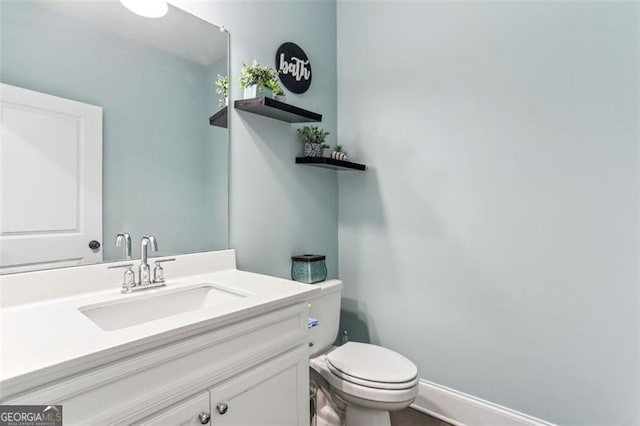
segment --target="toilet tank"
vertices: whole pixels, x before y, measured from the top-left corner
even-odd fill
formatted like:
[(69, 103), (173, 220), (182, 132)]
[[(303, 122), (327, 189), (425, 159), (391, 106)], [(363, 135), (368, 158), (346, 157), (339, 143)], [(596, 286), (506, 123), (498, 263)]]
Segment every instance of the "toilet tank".
[(340, 311), (341, 297), (343, 285), (342, 281), (338, 280), (330, 280), (314, 284), (322, 289), (317, 295), (311, 297), (309, 301), (309, 317), (318, 321), (317, 325), (309, 329), (309, 343), (310, 357), (316, 356), (328, 349), (334, 342), (337, 336), (339, 328)]

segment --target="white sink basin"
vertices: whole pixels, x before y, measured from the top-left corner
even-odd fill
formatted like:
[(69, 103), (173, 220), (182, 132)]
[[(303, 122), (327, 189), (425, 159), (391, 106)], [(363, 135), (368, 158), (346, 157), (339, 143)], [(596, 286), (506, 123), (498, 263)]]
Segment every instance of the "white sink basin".
[(165, 290), (143, 295), (124, 295), (132, 298), (85, 306), (78, 308), (84, 315), (105, 331), (116, 330), (152, 321), (233, 301), (249, 295), (233, 291), (208, 283), (205, 283), (175, 290)]

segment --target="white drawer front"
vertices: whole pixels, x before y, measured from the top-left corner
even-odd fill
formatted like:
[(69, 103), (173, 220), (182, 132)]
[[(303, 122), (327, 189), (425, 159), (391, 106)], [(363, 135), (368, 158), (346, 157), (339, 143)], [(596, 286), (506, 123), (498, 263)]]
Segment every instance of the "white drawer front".
[(137, 426), (165, 426), (169, 425), (192, 426), (199, 426), (203, 424), (207, 424), (210, 422), (202, 423), (199, 416), (201, 413), (210, 417), (210, 396), (208, 391), (204, 391), (184, 401), (177, 403), (155, 415), (147, 418), (140, 422), (133, 424)]

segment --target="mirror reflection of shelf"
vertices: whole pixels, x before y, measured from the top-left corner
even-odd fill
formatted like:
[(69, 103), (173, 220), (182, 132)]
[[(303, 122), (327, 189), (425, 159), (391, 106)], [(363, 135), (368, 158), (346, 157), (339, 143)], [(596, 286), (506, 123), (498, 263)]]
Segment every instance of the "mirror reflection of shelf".
[(236, 109), (291, 123), (320, 122), (322, 119), (322, 114), (317, 113), (300, 108), (290, 104), (278, 101), (268, 97), (258, 97), (249, 99), (237, 100), (233, 103)]
[(224, 106), (209, 118), (209, 122), (211, 126), (214, 126), (224, 128), (228, 128), (228, 107)]
[(296, 164), (300, 164), (318, 167), (320, 167), (338, 170), (355, 170), (362, 171), (366, 170), (366, 165), (352, 162), (348, 161), (340, 160), (324, 157), (296, 157)]

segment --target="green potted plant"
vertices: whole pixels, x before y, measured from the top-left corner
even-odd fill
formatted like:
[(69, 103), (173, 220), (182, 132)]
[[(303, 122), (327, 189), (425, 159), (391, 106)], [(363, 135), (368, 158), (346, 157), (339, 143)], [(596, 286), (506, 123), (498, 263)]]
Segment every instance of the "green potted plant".
[(228, 104), (228, 76), (224, 75), (220, 75), (218, 74), (216, 82), (216, 92), (221, 95), (222, 95), (222, 99), (220, 99), (220, 107), (227, 106)]
[(273, 85), (272, 80), (275, 81), (277, 77), (276, 71), (267, 66), (262, 66), (254, 59), (251, 65), (243, 64), (241, 69), (240, 86), (244, 91), (244, 98), (246, 99), (265, 96), (268, 97), (273, 97)]
[(271, 78), (268, 83), (268, 87), (272, 90), (273, 94), (273, 98), (281, 102), (286, 102), (286, 97), (284, 91), (280, 85), (279, 84), (277, 79), (275, 78)]
[(330, 133), (314, 125), (306, 126), (298, 129), (298, 134), (300, 138), (304, 143), (304, 155), (307, 157), (318, 157), (321, 153), (321, 147)]
[(340, 145), (335, 145), (333, 152), (331, 154), (331, 158), (338, 160), (346, 161), (347, 159), (347, 155), (342, 146)]

